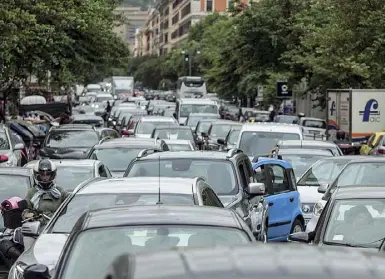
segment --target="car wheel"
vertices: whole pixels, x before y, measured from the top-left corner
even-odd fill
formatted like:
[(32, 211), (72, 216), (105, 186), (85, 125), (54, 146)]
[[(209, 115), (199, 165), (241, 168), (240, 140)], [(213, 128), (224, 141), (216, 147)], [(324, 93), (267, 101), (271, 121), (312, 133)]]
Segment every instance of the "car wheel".
[(292, 226), (290, 234), (294, 233), (301, 232), (305, 231), (304, 226), (300, 220), (299, 219), (295, 219)]

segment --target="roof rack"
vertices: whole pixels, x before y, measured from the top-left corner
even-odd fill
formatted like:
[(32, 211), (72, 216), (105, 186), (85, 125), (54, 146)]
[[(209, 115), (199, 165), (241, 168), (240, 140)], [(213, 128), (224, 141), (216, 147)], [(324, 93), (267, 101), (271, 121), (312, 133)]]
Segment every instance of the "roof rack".
[(141, 158), (146, 156), (152, 154), (160, 152), (162, 152), (162, 150), (156, 149), (145, 149), (141, 151), (140, 151), (136, 158)]
[(227, 158), (231, 158), (235, 155), (240, 153), (244, 153), (243, 152), (241, 149), (233, 148), (235, 149), (230, 149), (227, 154), (226, 157)]

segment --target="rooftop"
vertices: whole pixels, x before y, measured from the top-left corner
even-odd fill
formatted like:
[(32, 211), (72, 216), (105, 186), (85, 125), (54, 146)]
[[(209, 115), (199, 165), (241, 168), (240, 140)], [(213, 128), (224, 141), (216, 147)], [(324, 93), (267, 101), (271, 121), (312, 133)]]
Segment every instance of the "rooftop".
[(169, 151), (165, 152), (161, 152), (153, 154), (148, 155), (144, 157), (140, 158), (140, 160), (157, 160), (160, 158), (161, 160), (176, 159), (183, 159), (190, 160), (188, 159), (207, 160), (221, 160), (226, 159), (227, 153), (223, 152), (209, 151), (180, 151), (174, 152)]
[(302, 131), (301, 127), (295, 124), (278, 123), (268, 122), (255, 122), (253, 123), (245, 123), (242, 128), (242, 131), (247, 131), (254, 132), (258, 131), (265, 132), (275, 132), (279, 133), (284, 132), (294, 132), (302, 135)]
[(385, 182), (384, 185), (375, 186), (359, 185), (349, 186), (345, 186), (337, 187), (335, 194), (335, 199), (385, 199)]
[(307, 140), (280, 140), (277, 145), (290, 146), (313, 146), (332, 147), (336, 147), (336, 144), (333, 142), (329, 141), (325, 141)]
[(241, 228), (241, 227), (233, 211), (228, 209), (212, 207), (190, 206), (175, 206), (158, 205), (154, 206), (131, 206), (114, 208), (91, 211), (88, 216), (87, 228), (95, 228), (103, 226), (107, 227), (110, 226), (135, 225), (168, 224), (193, 225), (221, 226), (226, 227)]
[[(94, 166), (98, 162), (97, 160), (85, 159), (80, 160), (70, 159), (61, 160), (57, 159), (50, 159), (51, 161), (55, 163), (58, 168), (62, 167), (60, 166), (66, 167), (70, 166), (75, 167), (88, 167), (90, 168)], [(33, 160), (24, 165), (25, 168), (33, 168), (33, 166), (40, 160)]]
[(31, 170), (29, 169), (17, 167), (1, 167), (0, 170), (0, 175), (8, 175), (25, 176), (31, 176), (32, 174)]
[(319, 149), (302, 149), (293, 148), (289, 149), (280, 149), (278, 153), (280, 155), (311, 155), (324, 156), (326, 157), (333, 156), (330, 151), (326, 150)]

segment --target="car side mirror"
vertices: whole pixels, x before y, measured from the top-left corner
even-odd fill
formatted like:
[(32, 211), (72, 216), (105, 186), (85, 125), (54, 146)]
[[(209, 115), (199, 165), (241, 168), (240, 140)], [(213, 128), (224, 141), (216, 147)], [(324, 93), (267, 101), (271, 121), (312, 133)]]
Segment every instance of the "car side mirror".
[(251, 195), (259, 195), (257, 196), (265, 195), (266, 189), (266, 188), (264, 183), (249, 183), (248, 187), (247, 188), (247, 192)]
[(318, 193), (326, 193), (326, 192), (328, 188), (329, 184), (321, 184), (318, 188)]
[(225, 145), (225, 140), (223, 139), (219, 139), (218, 138), (217, 143), (221, 145)]
[(307, 232), (299, 232), (291, 234), (288, 237), (288, 241), (293, 242), (310, 243), (309, 233)]
[(33, 265), (27, 266), (24, 270), (24, 279), (47, 279), (51, 278), (48, 267), (44, 265), (40, 264), (35, 264)]
[(38, 221), (34, 222), (27, 222), (22, 225), (22, 232), (23, 236), (35, 237), (39, 236), (39, 232), (41, 223)]
[(25, 148), (24, 144), (22, 143), (18, 143), (16, 144), (15, 145), (14, 151), (15, 150), (21, 150)]

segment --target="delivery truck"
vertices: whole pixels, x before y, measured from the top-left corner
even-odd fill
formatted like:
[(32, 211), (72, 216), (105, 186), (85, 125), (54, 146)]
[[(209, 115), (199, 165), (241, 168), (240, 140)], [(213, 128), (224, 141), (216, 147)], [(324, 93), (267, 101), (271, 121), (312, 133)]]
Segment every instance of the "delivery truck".
[(335, 90), (331, 89), (327, 91), (327, 109), (326, 118), (328, 125), (328, 130), (329, 140), (335, 140), (336, 131), (341, 130), (345, 131), (346, 135), (350, 142), (358, 144), (366, 141), (372, 133), (382, 131), (385, 129), (385, 89), (351, 89)]

